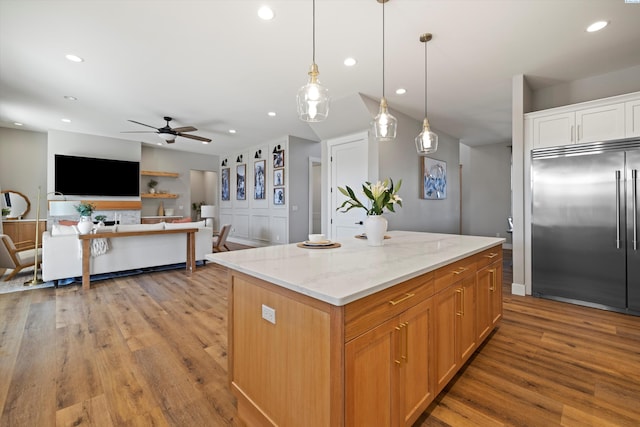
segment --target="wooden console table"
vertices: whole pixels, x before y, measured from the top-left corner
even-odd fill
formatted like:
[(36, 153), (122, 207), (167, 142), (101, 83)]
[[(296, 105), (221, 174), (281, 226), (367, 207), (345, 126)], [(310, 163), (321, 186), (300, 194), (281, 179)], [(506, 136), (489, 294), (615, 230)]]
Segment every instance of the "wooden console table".
[(186, 269), (190, 274), (195, 268), (195, 234), (199, 228), (186, 228), (184, 229), (156, 230), (142, 231), (114, 232), (104, 232), (84, 234), (79, 234), (78, 237), (82, 243), (82, 289), (90, 289), (90, 241), (99, 238), (113, 238), (143, 236), (165, 234), (187, 233), (186, 256)]

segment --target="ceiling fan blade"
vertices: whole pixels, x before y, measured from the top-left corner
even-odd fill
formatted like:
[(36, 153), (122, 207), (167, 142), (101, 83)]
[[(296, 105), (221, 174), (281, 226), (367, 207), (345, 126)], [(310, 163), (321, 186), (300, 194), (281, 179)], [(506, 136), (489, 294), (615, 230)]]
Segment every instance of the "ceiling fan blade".
[(149, 125), (139, 122), (132, 120), (127, 120), (129, 121), (133, 123), (134, 123), (144, 126), (152, 128), (157, 130), (158, 128), (154, 126)]
[(157, 133), (157, 131), (122, 131), (119, 133)]
[(179, 136), (191, 139), (207, 142), (211, 142), (212, 140), (210, 139), (195, 135), (184, 134), (178, 133), (178, 137)]
[(187, 126), (183, 127), (173, 128), (172, 130), (176, 132), (190, 132), (197, 131), (197, 128), (190, 126)]

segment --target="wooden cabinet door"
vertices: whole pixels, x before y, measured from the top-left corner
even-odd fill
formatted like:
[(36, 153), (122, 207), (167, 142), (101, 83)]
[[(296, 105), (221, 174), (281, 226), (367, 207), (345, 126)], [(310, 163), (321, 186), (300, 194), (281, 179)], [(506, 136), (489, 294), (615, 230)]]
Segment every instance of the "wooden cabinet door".
[(352, 340), (345, 345), (345, 390), (346, 396), (345, 409), (346, 413), (345, 420), (347, 426), (394, 426), (398, 424), (393, 419), (398, 419), (397, 408), (398, 393), (394, 393), (398, 386), (401, 353), (401, 331), (398, 320), (394, 318), (382, 324)]
[(478, 340), (481, 341), (490, 333), (493, 327), (492, 298), (493, 293), (492, 288), (494, 285), (495, 269), (492, 265), (483, 268), (477, 272), (476, 279), (477, 287), (476, 328), (478, 336)]
[(432, 360), (433, 334), (433, 299), (431, 298), (409, 309), (399, 316), (402, 327), (400, 344), (402, 348), (401, 355), (402, 363), (400, 367), (400, 397), (401, 425), (411, 426), (435, 397), (433, 376), (431, 370), (433, 365)]
[(454, 284), (444, 289), (434, 296), (434, 322), (437, 326), (434, 332), (434, 348), (436, 393), (439, 393), (455, 374), (458, 367), (458, 358), (456, 355), (456, 326), (459, 308), (458, 287)]
[(575, 130), (575, 113), (562, 113), (541, 117), (534, 118), (532, 123), (533, 129), (533, 142), (532, 147), (536, 148), (558, 146), (571, 144), (575, 142), (574, 136)]
[(625, 137), (625, 105), (622, 103), (599, 107), (589, 108), (576, 111), (576, 116), (577, 132), (576, 139), (577, 143), (584, 143), (617, 139)]
[(464, 363), (474, 352), (478, 343), (476, 331), (476, 277), (473, 275), (462, 280), (459, 285), (460, 292), (459, 293), (461, 312), (457, 317), (458, 329), (456, 336), (458, 340), (457, 347), (460, 364)]
[(493, 264), (492, 268), (495, 269), (494, 279), (494, 283), (492, 288), (491, 299), (492, 326), (494, 326), (502, 319), (503, 313), (502, 279), (503, 271), (502, 260)]

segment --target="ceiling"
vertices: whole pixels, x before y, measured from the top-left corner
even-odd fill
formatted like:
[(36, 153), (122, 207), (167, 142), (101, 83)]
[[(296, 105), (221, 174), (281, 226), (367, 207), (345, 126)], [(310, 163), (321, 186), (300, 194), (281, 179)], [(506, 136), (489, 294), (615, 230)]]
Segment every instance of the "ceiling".
[[(297, 90), (305, 83), (312, 60), (312, 0), (185, 0), (69, 1), (0, 0), (0, 126), (15, 128), (14, 122), (24, 123), (21, 129), (41, 131), (60, 130), (112, 137), (153, 144), (161, 142), (155, 134), (121, 132), (152, 130), (128, 121), (132, 120), (159, 127), (166, 125), (162, 116), (173, 116), (172, 126), (193, 126), (199, 129), (194, 134), (213, 139), (210, 145), (180, 137), (169, 148), (213, 155), (236, 151), (289, 135), (318, 140), (311, 127), (297, 118), (295, 102)], [(525, 74), (534, 89), (640, 65), (640, 4), (626, 4), (623, 0), (391, 0), (385, 6), (385, 93), (391, 108), (421, 122), (424, 115), (424, 45), (418, 38), (424, 32), (434, 33), (428, 45), (428, 115), (432, 127), (471, 145), (511, 141), (511, 87), (513, 75)], [(359, 94), (378, 100), (382, 92), (382, 5), (375, 0), (316, 0), (316, 59), (320, 72), (320, 80), (329, 90), (334, 102)], [(276, 12), (273, 21), (259, 20), (256, 10), (266, 3)], [(607, 20), (611, 24), (599, 33), (586, 33), (585, 27), (596, 20)], [(84, 58), (83, 63), (72, 63), (64, 58), (69, 52)], [(347, 56), (358, 60), (353, 68), (342, 65)], [(327, 121), (350, 120), (330, 113)], [(402, 96), (394, 92), (401, 86), (408, 91)], [(65, 100), (64, 96), (77, 97), (76, 101)]]

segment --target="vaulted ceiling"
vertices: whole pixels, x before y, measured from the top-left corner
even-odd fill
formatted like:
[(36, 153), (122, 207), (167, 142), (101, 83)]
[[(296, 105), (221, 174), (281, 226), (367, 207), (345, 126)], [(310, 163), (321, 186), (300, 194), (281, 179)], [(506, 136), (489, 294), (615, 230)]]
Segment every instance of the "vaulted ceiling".
[[(312, 58), (312, 0), (186, 0), (68, 1), (0, 0), (0, 126), (15, 127), (14, 122), (23, 123), (22, 129), (45, 131), (53, 129), (112, 137), (153, 144), (161, 142), (155, 134), (121, 132), (153, 130), (127, 121), (132, 120), (158, 127), (165, 126), (163, 116), (174, 117), (173, 126), (196, 126), (195, 134), (214, 140), (210, 145), (179, 137), (171, 148), (214, 155), (290, 135), (317, 140), (312, 128), (297, 118), (295, 101), (297, 89), (305, 83)], [(424, 46), (418, 39), (423, 32), (434, 33), (428, 45), (428, 115), (432, 126), (470, 145), (509, 141), (511, 137), (511, 84), (513, 75), (526, 74), (534, 89), (640, 65), (640, 5), (619, 0), (389, 0), (385, 5), (385, 93), (391, 108), (416, 119), (418, 128), (424, 115), (425, 91)], [(329, 90), (334, 102), (359, 94), (378, 100), (382, 94), (382, 4), (374, 0), (315, 0), (316, 56), (321, 81)], [(276, 14), (271, 21), (261, 20), (256, 13), (261, 5), (268, 4)], [(609, 20), (609, 26), (597, 33), (586, 33), (585, 28), (596, 20)], [(64, 58), (72, 52), (85, 60), (76, 64)], [(357, 64), (349, 68), (342, 63), (348, 57), (356, 58)], [(350, 119), (329, 114), (328, 122)], [(397, 88), (407, 89), (404, 95), (395, 94)]]

